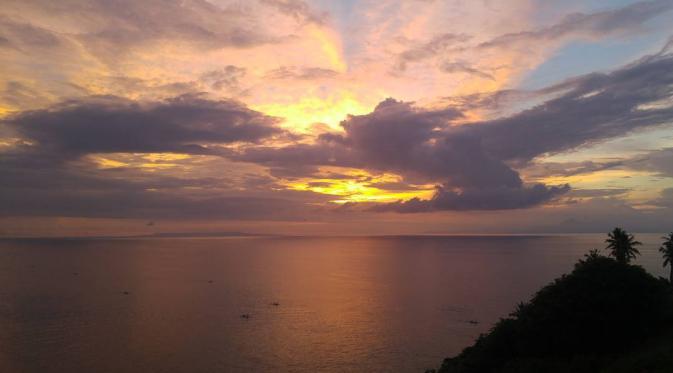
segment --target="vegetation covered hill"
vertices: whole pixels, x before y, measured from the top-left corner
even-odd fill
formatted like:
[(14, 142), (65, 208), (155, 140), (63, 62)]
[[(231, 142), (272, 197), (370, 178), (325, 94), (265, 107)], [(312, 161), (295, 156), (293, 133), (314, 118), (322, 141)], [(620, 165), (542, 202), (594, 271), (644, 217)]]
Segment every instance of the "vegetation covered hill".
[(540, 290), (529, 303), (521, 304), (511, 316), (498, 322), (489, 333), (480, 337), (473, 346), (466, 348), (460, 355), (445, 360), (437, 372), (444, 373), (503, 373), (632, 372), (644, 373), (673, 372), (673, 288), (667, 280), (654, 278), (640, 267), (628, 264), (628, 260), (617, 260), (602, 256), (594, 251), (576, 264), (572, 273), (563, 276)]

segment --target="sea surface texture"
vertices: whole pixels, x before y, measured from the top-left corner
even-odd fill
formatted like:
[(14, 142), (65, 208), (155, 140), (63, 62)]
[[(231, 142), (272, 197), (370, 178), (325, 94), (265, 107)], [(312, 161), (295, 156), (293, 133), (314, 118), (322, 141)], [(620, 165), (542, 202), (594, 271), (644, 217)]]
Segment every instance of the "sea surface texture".
[[(303, 238), (256, 237), (116, 239), (42, 239), (0, 240), (0, 372), (191, 372), (419, 372), (439, 365), (443, 358), (458, 353), (500, 318), (508, 315), (517, 304), (556, 277), (571, 270), (574, 263), (592, 248), (603, 248), (605, 235), (569, 235), (561, 236), (498, 236)], [(658, 277), (667, 275), (657, 251), (661, 235), (643, 234), (636, 237), (644, 243), (637, 263)]]

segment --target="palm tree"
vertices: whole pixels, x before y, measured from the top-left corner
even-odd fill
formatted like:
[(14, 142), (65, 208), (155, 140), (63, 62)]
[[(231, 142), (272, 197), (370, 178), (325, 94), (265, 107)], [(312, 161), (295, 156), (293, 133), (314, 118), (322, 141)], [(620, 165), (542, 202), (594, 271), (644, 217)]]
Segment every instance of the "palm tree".
[(608, 237), (605, 242), (608, 243), (606, 249), (610, 250), (610, 254), (620, 263), (626, 264), (630, 262), (630, 260), (634, 258), (641, 253), (634, 247), (641, 245), (641, 242), (636, 241), (633, 235), (620, 228), (614, 228), (612, 232), (608, 233)]
[(663, 263), (664, 267), (668, 265), (671, 266), (670, 281), (673, 285), (673, 231), (667, 236), (663, 237), (664, 241), (659, 251), (663, 254), (664, 261)]

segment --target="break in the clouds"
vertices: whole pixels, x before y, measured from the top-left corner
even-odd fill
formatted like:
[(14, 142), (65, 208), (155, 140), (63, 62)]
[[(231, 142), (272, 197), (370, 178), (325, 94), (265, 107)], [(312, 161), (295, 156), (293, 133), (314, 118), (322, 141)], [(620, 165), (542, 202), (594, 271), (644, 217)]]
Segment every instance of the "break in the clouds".
[[(6, 1), (0, 11), (0, 164), (0, 219), (7, 223), (56, 218), (143, 220), (160, 222), (143, 229), (155, 229), (164, 219), (198, 225), (211, 220), (225, 225), (243, 221), (259, 222), (259, 231), (268, 231), (274, 222), (293, 222), (303, 234), (315, 229), (325, 232), (352, 224), (394, 234), (376, 221), (418, 232), (442, 230), (442, 224), (469, 231), (460, 221), (491, 231), (509, 214), (503, 230), (520, 231), (523, 224), (552, 232), (579, 228), (571, 223), (588, 214), (595, 217), (594, 223), (583, 221), (581, 229), (600, 229), (617, 210), (628, 223), (654, 225), (671, 217), (670, 191), (673, 187), (673, 57), (668, 26), (673, 19), (673, 2), (664, 0), (605, 3), (598, 6), (561, 2), (513, 1), (504, 6), (490, 2), (427, 1), (331, 2), (302, 0), (64, 1)], [(590, 69), (567, 62), (586, 60)]]

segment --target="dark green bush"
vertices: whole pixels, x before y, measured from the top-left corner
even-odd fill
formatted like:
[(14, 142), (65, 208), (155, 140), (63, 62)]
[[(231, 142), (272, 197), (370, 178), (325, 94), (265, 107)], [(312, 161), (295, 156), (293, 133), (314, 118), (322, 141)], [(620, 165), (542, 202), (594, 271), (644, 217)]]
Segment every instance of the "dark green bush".
[(673, 292), (669, 283), (662, 279), (656, 279), (639, 266), (623, 264), (593, 252), (576, 264), (572, 273), (563, 276), (540, 290), (529, 303), (521, 304), (510, 317), (497, 323), (487, 335), (482, 335), (473, 346), (467, 348), (457, 357), (445, 360), (440, 369), (442, 373), (539, 372), (597, 372), (621, 356), (628, 354), (649, 338), (660, 334), (670, 326), (673, 318)]

